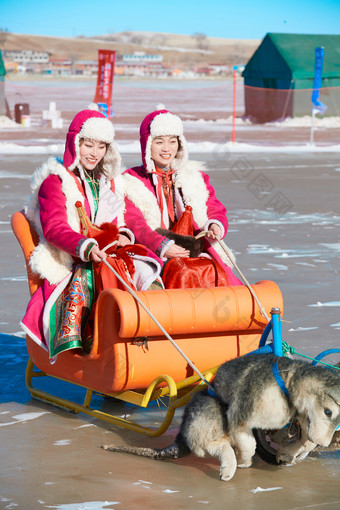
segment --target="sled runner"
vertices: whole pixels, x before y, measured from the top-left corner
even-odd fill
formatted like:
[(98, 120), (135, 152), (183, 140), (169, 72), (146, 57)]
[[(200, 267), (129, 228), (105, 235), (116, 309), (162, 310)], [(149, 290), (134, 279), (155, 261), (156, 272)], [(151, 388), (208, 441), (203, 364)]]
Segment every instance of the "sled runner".
[[(157, 325), (128, 291), (112, 288), (102, 291), (98, 298), (95, 314), (94, 341), (90, 352), (86, 353), (79, 348), (60, 353), (52, 363), (48, 352), (27, 335), (26, 340), (29, 357), (26, 373), (26, 385), (32, 396), (45, 402), (76, 412), (82, 412), (108, 422), (151, 436), (161, 435), (170, 425), (176, 409), (186, 404), (194, 393), (203, 388), (213, 377), (221, 363), (258, 349), (282, 355), (281, 328), (280, 317), (283, 307), (282, 293), (273, 281), (261, 281), (252, 286), (268, 316), (273, 308), (270, 327), (249, 289), (245, 286), (140, 291), (136, 293), (141, 301), (154, 316), (203, 375), (203, 381), (164, 335)], [(153, 402), (167, 403), (165, 416), (158, 428), (151, 428), (114, 415), (91, 406), (92, 394), (111, 397), (145, 408)], [(38, 240), (36, 233), (22, 212), (16, 212), (12, 217), (12, 229), (20, 244), (26, 261), (29, 288), (31, 296), (42, 283), (29, 269), (28, 260)], [(55, 378), (84, 388), (85, 395), (83, 404), (59, 397), (37, 387), (43, 378)], [(275, 343), (264, 345), (271, 330), (276, 338)]]

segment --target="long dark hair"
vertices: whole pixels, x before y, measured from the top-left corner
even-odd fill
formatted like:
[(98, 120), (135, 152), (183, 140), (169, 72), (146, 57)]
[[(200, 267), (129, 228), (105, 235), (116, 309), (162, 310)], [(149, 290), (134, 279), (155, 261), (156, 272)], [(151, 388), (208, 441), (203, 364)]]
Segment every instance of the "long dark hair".
[[(100, 162), (97, 165), (93, 171), (93, 177), (97, 179), (99, 178), (100, 174), (104, 174), (105, 175), (104, 162), (105, 154)], [(98, 141), (88, 138), (80, 138), (79, 141), (79, 147), (83, 144), (85, 140), (94, 141)], [(109, 143), (104, 142), (106, 147), (106, 151), (105, 153), (106, 155), (107, 149), (108, 151)]]

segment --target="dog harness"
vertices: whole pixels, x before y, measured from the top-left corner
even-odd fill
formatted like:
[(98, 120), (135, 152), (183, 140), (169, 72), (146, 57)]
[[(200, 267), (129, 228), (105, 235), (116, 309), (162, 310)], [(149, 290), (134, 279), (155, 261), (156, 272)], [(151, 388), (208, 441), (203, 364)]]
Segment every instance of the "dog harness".
[(276, 381), (282, 392), (289, 398), (289, 392), (279, 372), (278, 361), (276, 361), (272, 366), (272, 371)]
[[(284, 394), (289, 398), (290, 395), (288, 390), (283, 379), (282, 378), (279, 372), (278, 361), (277, 361), (273, 363), (272, 368), (272, 372), (279, 387)], [(217, 398), (220, 396), (216, 394), (211, 385), (207, 389), (207, 393), (211, 396)]]

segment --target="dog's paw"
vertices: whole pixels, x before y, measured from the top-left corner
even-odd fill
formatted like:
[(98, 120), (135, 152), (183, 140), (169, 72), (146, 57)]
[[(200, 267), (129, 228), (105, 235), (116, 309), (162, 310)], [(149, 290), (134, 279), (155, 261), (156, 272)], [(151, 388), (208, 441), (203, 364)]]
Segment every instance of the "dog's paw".
[(232, 479), (234, 475), (236, 470), (235, 468), (225, 467), (224, 468), (220, 467), (219, 476), (220, 474), (220, 479), (223, 481), (228, 481)]
[(311, 450), (310, 448), (306, 448), (303, 444), (298, 447), (293, 444), (284, 445), (280, 445), (277, 454), (276, 458), (278, 463), (283, 464), (286, 466), (291, 466), (296, 464), (302, 461), (307, 457)]
[(246, 468), (251, 467), (252, 463), (252, 460), (239, 460), (237, 466), (239, 468)]

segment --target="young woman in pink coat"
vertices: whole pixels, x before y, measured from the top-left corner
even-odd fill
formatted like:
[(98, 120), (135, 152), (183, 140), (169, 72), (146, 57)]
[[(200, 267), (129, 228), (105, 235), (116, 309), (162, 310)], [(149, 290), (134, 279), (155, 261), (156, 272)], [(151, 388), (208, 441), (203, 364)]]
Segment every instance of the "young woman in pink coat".
[[(106, 224), (114, 229), (116, 245), (122, 253), (124, 246), (134, 244), (134, 235), (125, 225), (124, 183), (121, 173), (121, 158), (114, 142), (114, 129), (112, 123), (101, 113), (95, 109), (87, 109), (78, 113), (71, 123), (67, 135), (63, 161), (51, 158), (33, 174), (31, 186), (31, 196), (25, 213), (39, 235), (39, 244), (32, 253), (29, 263), (30, 269), (43, 280), (43, 284), (33, 295), (21, 324), (25, 332), (40, 345), (48, 350), (51, 358), (65, 350), (73, 348), (83, 348), (89, 351), (91, 344), (91, 330), (87, 330), (89, 313), (97, 296), (96, 292), (93, 262), (98, 263), (107, 255), (98, 245), (97, 240), (91, 234), (84, 235), (80, 217), (86, 218), (96, 227)], [(129, 262), (129, 268), (121, 261), (126, 281), (137, 290), (146, 290), (159, 275), (162, 263), (154, 253), (146, 249), (131, 247), (133, 263)]]
[(231, 261), (215, 238), (224, 238), (227, 232), (228, 224), (225, 207), (216, 197), (214, 189), (210, 183), (208, 175), (204, 171), (204, 163), (189, 160), (186, 141), (183, 132), (183, 124), (179, 117), (164, 109), (159, 109), (147, 115), (140, 126), (140, 140), (143, 165), (126, 170), (124, 174), (126, 193), (126, 209), (125, 220), (127, 225), (134, 233), (137, 242), (147, 246), (164, 261), (174, 258), (187, 259), (190, 251), (162, 232), (156, 231), (160, 228), (171, 230), (189, 205), (192, 211), (194, 236), (203, 231), (208, 231), (204, 242), (203, 257), (210, 257), (224, 271), (228, 285), (241, 285), (240, 280), (233, 274)]

